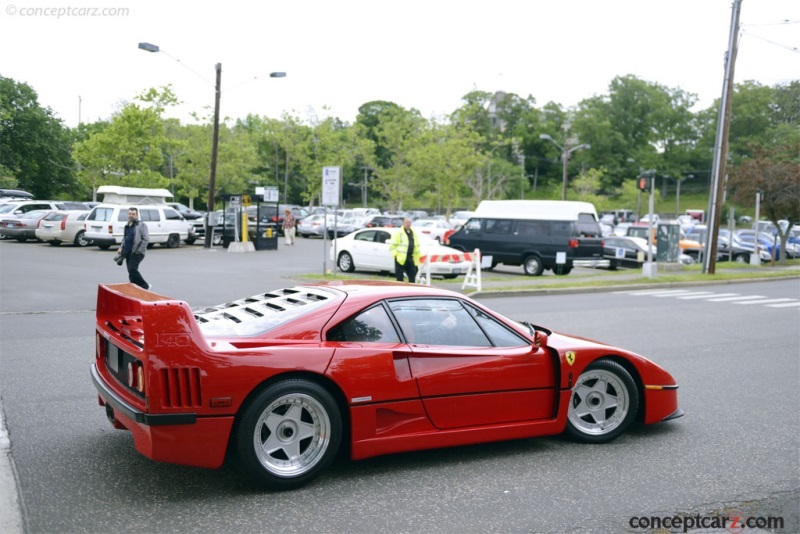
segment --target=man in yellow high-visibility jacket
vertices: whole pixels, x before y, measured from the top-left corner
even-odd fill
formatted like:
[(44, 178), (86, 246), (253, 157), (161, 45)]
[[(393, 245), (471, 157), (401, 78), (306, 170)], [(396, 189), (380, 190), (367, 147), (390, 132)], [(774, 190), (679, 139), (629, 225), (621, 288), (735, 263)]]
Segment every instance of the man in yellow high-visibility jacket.
[(411, 219), (406, 218), (400, 231), (396, 232), (391, 239), (389, 249), (394, 259), (396, 280), (402, 282), (404, 278), (404, 274), (407, 275), (410, 283), (415, 283), (418, 266), (420, 262), (421, 254), (420, 238), (418, 233), (411, 226)]

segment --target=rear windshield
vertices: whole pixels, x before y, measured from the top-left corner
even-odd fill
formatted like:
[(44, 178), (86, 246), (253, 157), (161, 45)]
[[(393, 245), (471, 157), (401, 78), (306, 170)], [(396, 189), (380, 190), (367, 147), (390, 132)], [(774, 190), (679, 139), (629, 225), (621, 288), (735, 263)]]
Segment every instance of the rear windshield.
[(91, 212), (87, 218), (89, 220), (108, 222), (112, 220), (114, 208), (104, 208), (98, 207)]

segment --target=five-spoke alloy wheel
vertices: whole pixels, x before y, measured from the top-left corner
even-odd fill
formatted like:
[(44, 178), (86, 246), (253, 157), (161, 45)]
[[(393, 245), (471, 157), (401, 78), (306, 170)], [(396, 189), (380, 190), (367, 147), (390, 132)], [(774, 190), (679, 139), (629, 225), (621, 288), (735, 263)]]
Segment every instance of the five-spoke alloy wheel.
[(301, 486), (316, 478), (331, 462), (337, 453), (342, 437), (342, 420), (337, 404), (329, 392), (317, 383), (301, 379), (288, 379), (269, 386), (254, 398), (243, 411), (236, 435), (237, 458), (240, 468), (255, 481), (268, 488), (284, 490)]
[(639, 402), (638, 390), (629, 372), (619, 364), (611, 360), (603, 359), (590, 364), (578, 378), (573, 388), (568, 413), (567, 433), (577, 440), (590, 443), (600, 443), (610, 441), (624, 432), (632, 423), (638, 410)]

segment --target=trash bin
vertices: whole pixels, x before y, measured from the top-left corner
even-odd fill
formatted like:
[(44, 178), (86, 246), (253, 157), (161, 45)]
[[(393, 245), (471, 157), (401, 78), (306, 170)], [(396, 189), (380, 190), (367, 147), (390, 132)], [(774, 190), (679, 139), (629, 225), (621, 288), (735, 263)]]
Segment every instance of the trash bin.
[(254, 244), (256, 250), (277, 250), (278, 246), (278, 236), (277, 225), (270, 223), (265, 224), (258, 224), (256, 230), (256, 236)]
[(678, 262), (680, 253), (680, 225), (671, 223), (659, 223), (657, 227), (656, 237), (657, 241), (656, 246), (656, 261), (660, 263), (669, 262)]

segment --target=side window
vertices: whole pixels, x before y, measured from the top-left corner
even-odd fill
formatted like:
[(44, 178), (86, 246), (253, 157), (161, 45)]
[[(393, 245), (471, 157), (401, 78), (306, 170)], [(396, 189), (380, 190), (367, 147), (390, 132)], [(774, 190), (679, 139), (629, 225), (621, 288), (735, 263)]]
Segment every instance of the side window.
[[(126, 209), (119, 209), (118, 212), (117, 217), (117, 221), (120, 222), (126, 222), (126, 224), (128, 219), (127, 214), (128, 210)], [(141, 217), (141, 211), (140, 213), (140, 219)]]
[(454, 299), (415, 299), (389, 302), (390, 308), (394, 314), (408, 342), (416, 344), (483, 347), (490, 347), (491, 343), (459, 301)]
[(560, 237), (573, 237), (573, 223), (568, 221), (554, 221), (550, 223), (551, 225), (552, 235)]
[(344, 321), (330, 330), (327, 335), (327, 341), (356, 342), (400, 343), (400, 339), (395, 328), (383, 306), (378, 305)]
[(172, 209), (164, 209), (164, 213), (165, 219), (171, 221), (178, 220), (178, 221), (182, 220), (182, 216), (176, 211)]
[(386, 243), (391, 237), (391, 236), (388, 232), (382, 231), (377, 231), (375, 235), (375, 242), (380, 243)]
[(141, 209), (140, 207), (139, 212), (140, 216), (140, 220), (144, 222), (157, 222), (161, 220), (159, 211), (155, 209)]
[(516, 347), (528, 345), (528, 341), (506, 327), (479, 309), (470, 306), (466, 306), (469, 313), (475, 320), (490, 339), (494, 347)]
[(465, 224), (464, 229), (467, 232), (480, 232), (481, 228), (481, 224), (482, 220), (480, 219), (471, 219)]
[(549, 227), (546, 222), (521, 220), (517, 221), (516, 230), (516, 234), (532, 237), (534, 236), (539, 237), (549, 237)]
[(367, 231), (359, 233), (355, 236), (355, 240), (360, 241), (366, 241), (370, 242), (374, 241), (375, 236), (375, 232), (371, 231)]
[(485, 229), (487, 233), (498, 234), (509, 234), (511, 231), (511, 220), (505, 220), (487, 219), (485, 223)]

